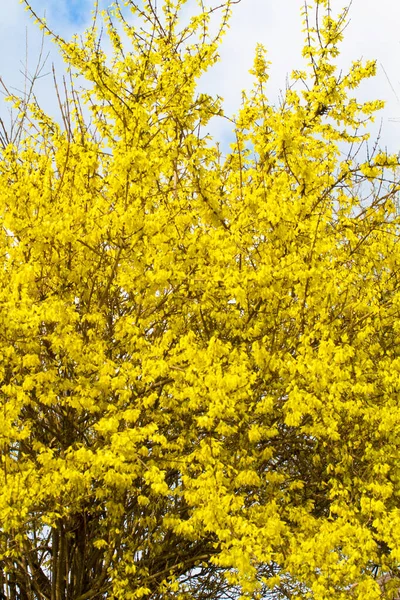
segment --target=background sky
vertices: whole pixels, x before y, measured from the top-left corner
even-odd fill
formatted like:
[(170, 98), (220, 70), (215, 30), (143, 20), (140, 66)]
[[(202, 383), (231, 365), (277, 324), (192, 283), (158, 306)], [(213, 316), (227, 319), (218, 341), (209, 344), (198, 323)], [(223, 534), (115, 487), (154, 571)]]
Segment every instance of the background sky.
[[(236, 112), (240, 106), (241, 90), (251, 88), (252, 79), (248, 72), (252, 65), (256, 43), (261, 42), (267, 49), (270, 62), (269, 98), (272, 104), (278, 103), (280, 91), (285, 89), (286, 77), (294, 69), (304, 67), (301, 52), (303, 41), (301, 14), (302, 0), (241, 0), (240, 4), (234, 5), (231, 25), (220, 50), (221, 62), (202, 78), (199, 90), (223, 96), (225, 110), (228, 115)], [(381, 145), (391, 152), (399, 152), (400, 145), (400, 0), (353, 0), (350, 11), (350, 22), (345, 32), (345, 39), (341, 46), (340, 66), (346, 69), (356, 59), (378, 59), (378, 76), (363, 83), (356, 95), (359, 100), (381, 99), (386, 101), (386, 108), (379, 113), (371, 132), (373, 142), (382, 124)], [(42, 36), (40, 31), (18, 0), (8, 0), (2, 3), (0, 22), (0, 76), (7, 86), (23, 89), (26, 54), (28, 57), (28, 68), (31, 73), (35, 70), (40, 50)], [(75, 33), (80, 33), (90, 24), (92, 0), (31, 0), (32, 8), (41, 16), (46, 15), (49, 26), (55, 32), (68, 39)], [(35, 89), (42, 107), (53, 116), (58, 115), (57, 104), (51, 72), (51, 65), (53, 61), (60, 80), (63, 73), (63, 63), (57, 52), (56, 46), (46, 36), (44, 50), (44, 55), (50, 52), (49, 58)], [(211, 125), (209, 132), (222, 142), (228, 142), (230, 137), (229, 124), (225, 119)], [(338, 0), (330, 0), (334, 12), (349, 4)], [(8, 107), (0, 99), (0, 116), (7, 120)], [(195, 0), (188, 0), (189, 5), (196, 6)], [(102, 0), (103, 6), (107, 6), (107, 0)]]

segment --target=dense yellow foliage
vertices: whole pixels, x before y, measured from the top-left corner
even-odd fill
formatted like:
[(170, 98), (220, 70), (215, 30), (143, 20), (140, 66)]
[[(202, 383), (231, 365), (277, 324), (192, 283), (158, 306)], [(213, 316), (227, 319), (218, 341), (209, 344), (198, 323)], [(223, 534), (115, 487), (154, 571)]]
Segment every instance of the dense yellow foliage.
[(69, 67), (87, 81), (87, 91), (71, 91), (63, 106), (63, 127), (34, 104), (12, 98), (26, 131), (21, 142), (4, 146), (0, 162), (1, 393), (0, 400), (0, 560), (12, 591), (17, 585), (22, 599), (173, 598), (179, 600), (232, 597), (251, 598), (292, 598), (377, 600), (381, 595), (373, 574), (395, 572), (400, 561), (400, 305), (396, 159), (377, 150), (359, 165), (356, 152), (367, 138), (364, 127), (382, 105), (378, 100), (360, 105), (351, 95), (360, 82), (375, 74), (375, 62), (354, 62), (345, 76), (334, 68), (347, 11), (334, 18), (326, 1), (314, 1), (320, 21), (314, 29), (305, 14), (304, 72), (294, 72), (281, 106), (273, 108), (266, 95), (268, 64), (263, 46), (257, 45), (253, 69), (254, 88), (246, 93), (233, 125), (235, 140), (226, 156), (203, 129), (214, 115), (224, 118), (220, 99), (196, 92), (197, 79), (219, 58), (217, 52), (230, 15), (231, 2), (220, 8), (221, 28), (214, 38), (207, 29), (215, 12), (202, 6), (186, 27), (179, 25), (184, 0), (164, 0), (162, 11), (146, 0), (142, 9), (129, 1), (102, 15), (114, 53), (109, 57), (100, 49), (96, 22), (81, 42), (53, 36)]

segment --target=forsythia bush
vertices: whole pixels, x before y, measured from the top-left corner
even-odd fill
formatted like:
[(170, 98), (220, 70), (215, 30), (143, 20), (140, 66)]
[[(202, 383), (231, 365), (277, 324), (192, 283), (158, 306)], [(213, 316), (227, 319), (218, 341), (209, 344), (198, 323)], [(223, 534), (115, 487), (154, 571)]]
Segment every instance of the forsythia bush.
[[(305, 13), (305, 72), (295, 72), (280, 107), (271, 106), (266, 95), (268, 67), (263, 46), (257, 45), (253, 70), (254, 82), (232, 122), (234, 140), (226, 156), (204, 130), (211, 117), (225, 118), (218, 98), (196, 92), (197, 79), (214, 63), (234, 3), (229, 0), (219, 9), (221, 27), (215, 36), (209, 32), (217, 9), (202, 5), (186, 26), (180, 25), (185, 0), (165, 0), (161, 10), (150, 0), (137, 5), (130, 0), (101, 15), (114, 52), (106, 56), (99, 42), (97, 9), (83, 40), (64, 41), (39, 20), (58, 46), (71, 73), (87, 80), (80, 92), (73, 83), (61, 105), (63, 126), (45, 114), (36, 103), (11, 96), (25, 134), (3, 146), (0, 163), (0, 335), (0, 480), (0, 586), (7, 598), (26, 600), (284, 598), (376, 600), (393, 597), (400, 560), (400, 259), (396, 174), (397, 160), (376, 148), (364, 161), (365, 128), (382, 102), (358, 103), (351, 95), (362, 80), (375, 74), (375, 62), (354, 62), (347, 74), (338, 73), (335, 64), (347, 12), (332, 17), (327, 0), (314, 0), (318, 23), (311, 26), (310, 5)], [(391, 575), (385, 591), (380, 591), (376, 576)]]

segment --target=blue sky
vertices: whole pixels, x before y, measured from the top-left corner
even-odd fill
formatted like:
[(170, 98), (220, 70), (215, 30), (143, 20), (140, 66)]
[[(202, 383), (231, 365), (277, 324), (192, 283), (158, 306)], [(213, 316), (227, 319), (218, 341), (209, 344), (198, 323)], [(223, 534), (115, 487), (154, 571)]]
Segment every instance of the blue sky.
[(88, 15), (88, 7), (80, 0), (70, 0), (66, 7), (67, 11), (67, 18), (70, 23), (76, 25), (79, 29), (83, 23), (84, 25)]
[[(256, 41), (266, 45), (271, 66), (269, 86), (271, 103), (278, 102), (279, 91), (285, 88), (286, 75), (293, 69), (302, 67), (301, 50), (303, 39), (300, 11), (302, 0), (241, 0), (240, 4), (234, 6), (231, 27), (220, 50), (221, 61), (200, 82), (201, 91), (218, 94), (224, 98), (224, 106), (228, 115), (236, 112), (240, 104), (241, 89), (251, 87), (251, 77), (247, 72), (251, 68)], [(353, 0), (350, 14), (351, 21), (346, 31), (339, 64), (345, 69), (354, 59), (377, 59), (379, 68), (377, 77), (365, 83), (357, 94), (360, 100), (380, 98), (388, 103), (380, 115), (371, 131), (373, 138), (377, 132), (382, 118), (382, 134), (381, 143), (391, 151), (399, 151), (400, 145), (400, 2), (396, 0)], [(2, 7), (0, 26), (0, 76), (10, 86), (23, 88), (23, 76), (19, 71), (24, 68), (26, 31), (28, 40), (28, 60), (30, 72), (34, 70), (40, 49), (41, 33), (29, 18), (19, 0), (7, 0)], [(81, 33), (90, 22), (92, 0), (31, 0), (31, 5), (41, 17), (45, 13), (51, 29), (68, 39), (75, 33)], [(40, 78), (36, 88), (37, 94), (43, 108), (53, 115), (57, 114), (56, 102), (51, 75)], [(54, 45), (46, 37), (45, 42), (45, 53), (50, 52), (48, 66), (43, 73), (50, 72), (52, 61), (60, 78), (63, 72), (63, 64)], [(230, 135), (225, 121), (212, 124), (211, 133), (221, 141)], [(331, 0), (332, 9), (336, 10), (348, 4), (339, 0)], [(6, 109), (0, 102), (0, 115), (4, 117)], [(195, 0), (188, 0), (189, 6), (196, 7)]]

